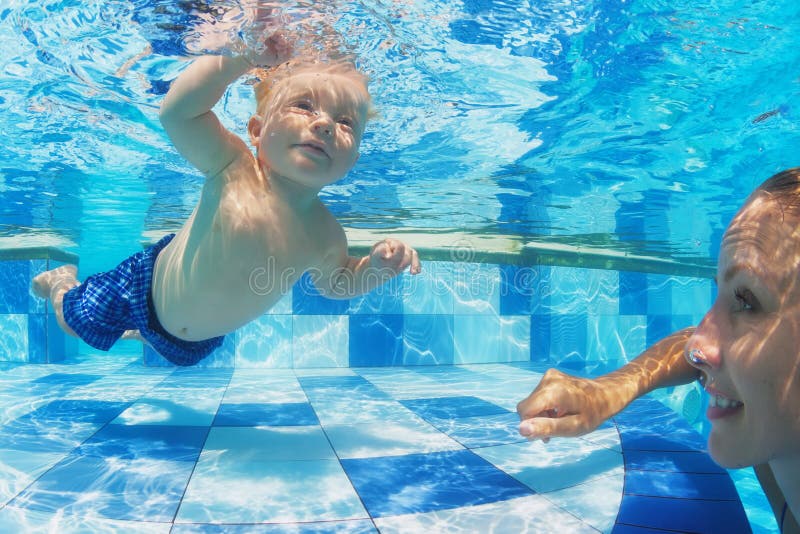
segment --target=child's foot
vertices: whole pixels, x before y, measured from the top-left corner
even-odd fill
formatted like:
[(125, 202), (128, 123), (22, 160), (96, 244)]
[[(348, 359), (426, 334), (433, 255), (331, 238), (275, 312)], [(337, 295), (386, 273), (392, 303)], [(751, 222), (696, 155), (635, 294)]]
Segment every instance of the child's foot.
[(136, 340), (146, 344), (150, 344), (145, 338), (141, 336), (139, 330), (126, 330), (120, 338), (123, 339)]
[(77, 267), (74, 265), (64, 265), (52, 270), (40, 274), (33, 278), (31, 285), (32, 290), (37, 297), (48, 299), (51, 295), (52, 289), (65, 282), (69, 282), (73, 285), (77, 285)]

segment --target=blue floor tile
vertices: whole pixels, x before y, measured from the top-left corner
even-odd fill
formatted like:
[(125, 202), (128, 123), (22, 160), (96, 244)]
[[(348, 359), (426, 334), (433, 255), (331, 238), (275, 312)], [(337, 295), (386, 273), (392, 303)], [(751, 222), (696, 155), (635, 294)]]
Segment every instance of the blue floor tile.
[(735, 501), (739, 499), (738, 494), (734, 485), (727, 473), (713, 474), (704, 474), (669, 472), (643, 471), (632, 470), (628, 469), (625, 474), (625, 483), (624, 490), (626, 494), (657, 497), (670, 497), (688, 499), (730, 500)]
[(455, 419), (427, 418), (430, 424), (466, 447), (470, 448), (492, 446), (525, 441), (527, 440), (518, 433), (519, 417), (516, 413), (507, 412), (501, 414), (470, 417)]
[(38, 378), (31, 381), (31, 384), (43, 384), (55, 386), (62, 388), (73, 388), (87, 385), (96, 381), (101, 378), (101, 375), (97, 375), (61, 373), (53, 373)]
[(721, 501), (699, 500), (624, 495), (616, 523), (621, 524), (683, 532), (714, 533), (724, 534), (749, 532), (748, 522), (740, 501)]
[(231, 458), (238, 464), (249, 462), (308, 460), (335, 460), (336, 456), (325, 434), (319, 426), (247, 427), (217, 427), (211, 428), (204, 447), (206, 453), (211, 452), (217, 462), (227, 461)]
[(438, 451), (462, 449), (461, 445), (451, 439), (444, 433), (440, 432), (424, 422), (418, 420), (410, 423), (395, 424), (389, 421), (382, 421), (375, 423), (364, 423), (352, 425), (330, 425), (325, 427), (325, 432), (339, 458), (361, 458), (391, 456)]
[(253, 403), (229, 404), (221, 404), (214, 420), (214, 426), (295, 426), (318, 425), (319, 421), (311, 405), (307, 403), (291, 403), (261, 404)]
[(246, 451), (244, 458), (236, 451), (228, 455), (220, 455), (215, 451), (204, 451), (199, 460), (180, 506), (176, 521), (180, 523), (295, 523), (328, 520), (366, 519), (368, 515), (338, 460), (271, 461), (267, 458), (252, 460)]
[(33, 422), (29, 420), (21, 421), (17, 420), (4, 425), (0, 429), (0, 449), (36, 452), (68, 452), (97, 431), (99, 425), (91, 423), (76, 423), (66, 422), (44, 423)]
[(186, 426), (209, 426), (212, 422), (219, 405), (214, 399), (203, 399), (199, 400), (185, 395), (182, 399), (154, 398), (143, 397), (136, 401), (115, 419), (112, 423), (131, 425)]
[(338, 395), (342, 391), (348, 391), (348, 397), (354, 398), (375, 399), (389, 398), (387, 394), (379, 389), (370, 382), (362, 377), (358, 376), (322, 376), (318, 377), (299, 377), (298, 380), (301, 386), (305, 391), (309, 398), (320, 397), (332, 392)]
[(136, 459), (145, 458), (193, 462), (197, 460), (209, 430), (208, 427), (184, 426), (128, 425), (111, 424), (104, 427), (77, 449), (78, 455), (124, 459)]
[(421, 513), (500, 501), (533, 494), (531, 490), (501, 470), (469, 451), (462, 450), (392, 457), (342, 460), (342, 465), (371, 516), (376, 517), (414, 513)]
[(509, 410), (479, 398), (471, 396), (459, 396), (457, 397), (446, 397), (404, 400), (400, 402), (406, 407), (424, 418), (448, 419), (512, 413)]
[(651, 528), (628, 525), (617, 523), (613, 528), (611, 532), (613, 534), (669, 534), (670, 532), (674, 533), (676, 531), (666, 531), (662, 529), (655, 529)]
[(98, 515), (111, 519), (138, 520), (144, 518), (153, 521), (172, 521), (194, 466), (191, 462), (172, 462), (153, 460), (121, 460), (73, 455), (56, 465), (10, 503), (12, 507), (69, 515)]
[(209, 369), (196, 367), (178, 367), (158, 385), (161, 387), (177, 387), (190, 389), (195, 388), (202, 389), (218, 387), (227, 387), (233, 374), (233, 369), (214, 369), (211, 372)]
[(663, 435), (646, 429), (644, 430), (627, 426), (618, 426), (619, 433), (622, 446), (625, 450), (670, 451), (695, 451), (704, 449), (706, 443), (704, 438), (698, 434), (686, 432), (685, 435), (670, 433), (666, 431)]
[(176, 524), (169, 532), (173, 534), (377, 534), (377, 530), (371, 520), (363, 520), (339, 521), (323, 521), (311, 523), (291, 524), (263, 524), (229, 525), (200, 524), (186, 525)]
[(624, 457), (626, 469), (630, 469), (654, 471), (672, 471), (692, 473), (725, 473), (725, 470), (715, 463), (707, 453), (694, 451), (635, 450), (626, 448)]
[(91, 400), (54, 400), (17, 419), (17, 421), (30, 421), (39, 424), (45, 424), (59, 422), (80, 422), (104, 424), (115, 418), (127, 407), (129, 403)]

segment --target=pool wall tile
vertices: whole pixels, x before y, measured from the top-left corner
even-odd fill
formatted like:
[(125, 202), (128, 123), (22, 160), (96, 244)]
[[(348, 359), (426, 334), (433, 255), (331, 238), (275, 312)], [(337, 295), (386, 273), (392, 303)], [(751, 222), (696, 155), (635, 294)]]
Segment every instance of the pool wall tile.
[(294, 367), (344, 367), (348, 366), (349, 319), (348, 315), (293, 315), (292, 359)]
[(549, 294), (547, 303), (542, 300), (542, 292), (547, 293), (548, 286), (546, 281), (542, 279), (545, 268), (539, 267), (508, 265), (500, 265), (500, 315), (515, 315), (535, 313), (535, 308), (549, 304)]
[(28, 329), (28, 315), (17, 313), (0, 314), (0, 330), (3, 334), (2, 341), (0, 344), (0, 353), (2, 353), (3, 361), (21, 362), (25, 362), (29, 360)]
[(383, 315), (361, 314), (349, 316), (349, 367), (359, 367), (373, 365), (381, 366), (402, 365), (404, 348), (403, 343), (403, 335), (404, 315)]
[(293, 287), (292, 292), (292, 297), (293, 313), (296, 315), (340, 315), (346, 313), (350, 305), (348, 300), (343, 300), (327, 298), (321, 295), (314, 285), (309, 275), (305, 273)]
[(457, 316), (454, 327), (455, 343), (455, 363), (461, 364), (474, 363), (486, 363), (516, 361), (524, 361), (529, 359), (530, 351), (529, 333), (531, 320), (529, 316)]
[(406, 283), (404, 274), (393, 278), (383, 285), (376, 288), (367, 294), (349, 299), (349, 314), (403, 314), (403, 293)]
[(421, 273), (413, 276), (406, 273), (401, 274), (404, 280), (403, 293), (403, 313), (407, 315), (414, 314), (437, 314), (452, 315), (454, 311), (454, 264), (449, 262), (433, 261), (425, 264)]
[(454, 307), (453, 312), (456, 316), (463, 315), (499, 315), (500, 311), (501, 285), (501, 271), (499, 265), (484, 265), (476, 263), (459, 263), (454, 265)]
[(444, 315), (409, 315), (403, 317), (403, 331), (402, 338), (404, 342), (403, 353), (403, 365), (438, 365), (454, 363), (454, 324), (460, 317)]
[(28, 363), (50, 363), (63, 361), (77, 355), (77, 340), (66, 335), (58, 326), (50, 304), (43, 299), (36, 297), (30, 290), (31, 280), (35, 275), (63, 264), (60, 262), (44, 259), (0, 260), (0, 333), (0, 361)]
[(293, 319), (291, 314), (265, 314), (237, 330), (235, 338), (235, 366), (240, 367), (283, 368), (292, 368), (292, 353)]
[[(28, 260), (30, 265), (29, 278), (27, 281), (29, 287), (32, 279), (37, 275), (48, 270), (50, 263), (55, 267), (62, 264), (60, 262), (49, 262), (51, 260), (39, 259), (31, 259), (33, 260)], [(29, 291), (28, 294), (29, 305), (28, 309), (28, 313), (47, 313), (47, 306), (46, 301), (38, 297)]]
[[(697, 324), (713, 301), (716, 292), (710, 279), (564, 266), (538, 265), (528, 266), (423, 260), (423, 272), (415, 276), (404, 273), (365, 295), (342, 301), (321, 296), (306, 273), (268, 312), (226, 337), (225, 345), (200, 364), (207, 367), (289, 368), (487, 363), (529, 361), (570, 366), (586, 360), (615, 366), (636, 357), (643, 349), (676, 329)], [(42, 363), (68, 360), (78, 354), (78, 341), (62, 333), (49, 306), (29, 292), (30, 277), (61, 264), (48, 259), (0, 261), (0, 322), (5, 326), (0, 344), (0, 361)], [(172, 365), (148, 348), (143, 348), (143, 364), (159, 366)]]
[(47, 363), (48, 335), (47, 327), (48, 319), (47, 314), (27, 314), (27, 334), (28, 345), (27, 350), (28, 356), (27, 363)]
[(647, 314), (651, 314), (672, 315), (672, 278), (665, 275), (651, 275), (646, 275), (647, 307)]
[(3, 289), (0, 299), (0, 314), (25, 314), (29, 312), (29, 306), (30, 302), (29, 291), (31, 277), (30, 272), (30, 260), (10, 260), (0, 262), (0, 285)]

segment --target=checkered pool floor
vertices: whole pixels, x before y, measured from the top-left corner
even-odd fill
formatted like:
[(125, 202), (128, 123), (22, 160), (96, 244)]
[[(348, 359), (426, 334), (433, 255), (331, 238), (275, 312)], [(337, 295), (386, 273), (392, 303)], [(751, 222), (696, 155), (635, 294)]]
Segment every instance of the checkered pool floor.
[(149, 369), (127, 357), (94, 357), (68, 365), (6, 365), (0, 368), (0, 532), (450, 532), (648, 532), (654, 529), (701, 532), (747, 532), (748, 522), (731, 478), (703, 452), (704, 441), (678, 416), (653, 399), (641, 399), (592, 434), (576, 439), (555, 439), (546, 444), (520, 439), (515, 404), (535, 387), (544, 369), (528, 364), (337, 369)]

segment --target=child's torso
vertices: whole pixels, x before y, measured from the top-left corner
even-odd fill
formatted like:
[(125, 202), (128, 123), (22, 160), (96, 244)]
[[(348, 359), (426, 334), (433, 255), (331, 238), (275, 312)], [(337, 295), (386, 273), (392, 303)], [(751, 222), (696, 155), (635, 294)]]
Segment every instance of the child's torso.
[(154, 272), (152, 293), (156, 313), (163, 327), (173, 335), (190, 341), (206, 339), (231, 332), (262, 314), (282, 297), (308, 268), (319, 265), (335, 244), (335, 229), (340, 228), (328, 211), (319, 202), (309, 217), (301, 218), (271, 192), (251, 160), (235, 163), (220, 176), (207, 180), (197, 207), (192, 215), (168, 246), (159, 255)]

